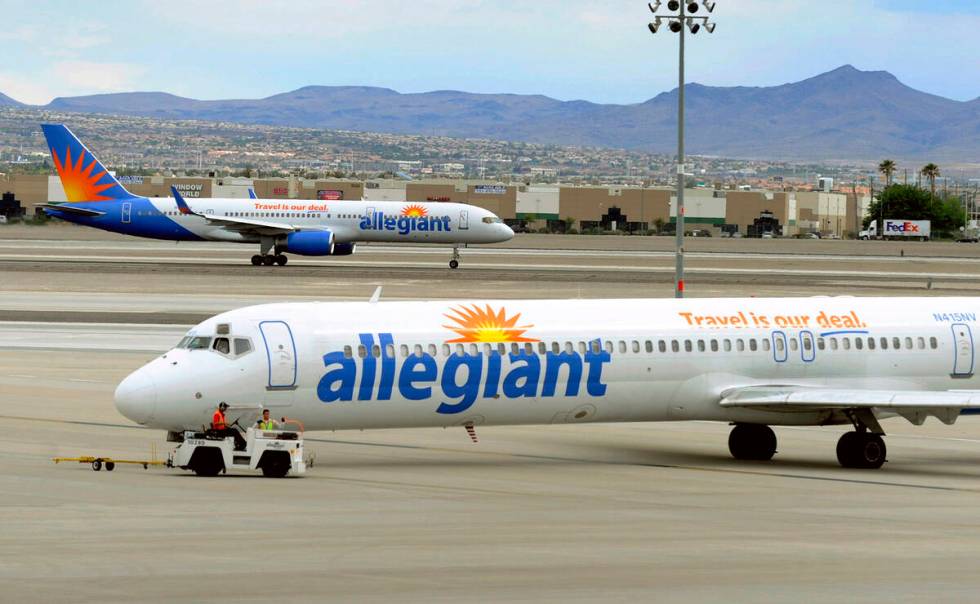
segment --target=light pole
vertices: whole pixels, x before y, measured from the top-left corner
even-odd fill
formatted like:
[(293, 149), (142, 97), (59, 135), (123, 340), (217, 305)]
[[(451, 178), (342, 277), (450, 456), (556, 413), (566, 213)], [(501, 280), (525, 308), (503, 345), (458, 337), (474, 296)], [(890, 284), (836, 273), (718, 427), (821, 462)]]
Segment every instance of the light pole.
[[(678, 108), (678, 125), (676, 231), (675, 298), (682, 298), (684, 294), (684, 189), (685, 181), (684, 146), (684, 92), (685, 88), (684, 63), (685, 26), (689, 29), (691, 34), (697, 34), (702, 28), (708, 33), (713, 33), (716, 24), (709, 22), (708, 16), (689, 16), (698, 12), (701, 6), (709, 13), (713, 12), (716, 2), (709, 0), (669, 0), (667, 4), (668, 14), (655, 16), (654, 20), (647, 25), (651, 33), (656, 34), (665, 20), (671, 32), (679, 33)], [(647, 4), (652, 14), (656, 15), (662, 4), (661, 0), (655, 0)]]

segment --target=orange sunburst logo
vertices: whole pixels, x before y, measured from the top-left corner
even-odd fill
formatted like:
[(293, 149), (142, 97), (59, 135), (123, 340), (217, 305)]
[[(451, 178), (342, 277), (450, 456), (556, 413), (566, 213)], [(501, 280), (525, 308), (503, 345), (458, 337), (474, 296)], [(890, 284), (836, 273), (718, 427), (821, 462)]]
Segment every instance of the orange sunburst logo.
[(402, 216), (407, 217), (424, 217), (428, 215), (428, 210), (424, 207), (420, 205), (416, 204), (412, 204), (404, 207), (401, 213)]
[(52, 148), (52, 156), (67, 198), (69, 202), (96, 201), (111, 200), (109, 196), (102, 195), (102, 192), (112, 187), (113, 183), (98, 184), (106, 172), (101, 170), (97, 174), (92, 173), (98, 165), (94, 157), (88, 166), (83, 166), (86, 154), (83, 152), (78, 158), (76, 164), (72, 162), (70, 147), (66, 147), (63, 163)]
[(494, 343), (503, 342), (537, 342), (537, 339), (522, 336), (532, 325), (516, 326), (520, 318), (520, 312), (508, 319), (505, 308), (501, 308), (496, 312), (488, 305), (482, 308), (475, 304), (471, 306), (463, 306), (452, 308), (451, 313), (444, 316), (457, 324), (442, 326), (457, 333), (461, 337), (445, 341), (449, 343), (478, 342)]

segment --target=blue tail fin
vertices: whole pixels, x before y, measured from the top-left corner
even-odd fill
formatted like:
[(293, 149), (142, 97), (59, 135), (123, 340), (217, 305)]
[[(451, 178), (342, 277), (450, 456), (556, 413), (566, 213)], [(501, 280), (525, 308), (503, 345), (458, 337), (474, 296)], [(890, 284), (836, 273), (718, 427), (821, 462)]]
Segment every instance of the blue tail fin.
[(64, 124), (42, 124), (41, 127), (48, 143), (52, 158), (69, 202), (85, 202), (130, 199), (136, 196), (128, 192), (103, 165), (79, 140)]

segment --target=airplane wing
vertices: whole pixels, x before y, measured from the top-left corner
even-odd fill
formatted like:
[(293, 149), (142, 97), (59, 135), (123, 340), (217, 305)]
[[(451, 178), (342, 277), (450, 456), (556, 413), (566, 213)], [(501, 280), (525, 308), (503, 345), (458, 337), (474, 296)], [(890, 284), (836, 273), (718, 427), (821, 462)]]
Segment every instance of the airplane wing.
[(724, 407), (744, 407), (748, 408), (811, 411), (822, 409), (833, 410), (879, 410), (900, 414), (913, 424), (920, 425), (930, 414), (951, 425), (962, 413), (980, 409), (980, 391), (960, 390), (934, 391), (845, 389), (773, 385), (733, 388), (722, 393), (720, 405)]
[(53, 203), (44, 203), (42, 204), (36, 204), (36, 207), (51, 209), (66, 213), (68, 213), (83, 216), (101, 216), (105, 214), (105, 212), (93, 210), (91, 209)]
[(247, 218), (220, 216), (214, 216), (193, 211), (176, 188), (172, 185), (171, 190), (174, 196), (176, 203), (181, 214), (198, 216), (213, 224), (219, 225), (231, 230), (242, 232), (252, 232), (264, 235), (275, 235), (292, 233), (298, 230), (289, 225)]

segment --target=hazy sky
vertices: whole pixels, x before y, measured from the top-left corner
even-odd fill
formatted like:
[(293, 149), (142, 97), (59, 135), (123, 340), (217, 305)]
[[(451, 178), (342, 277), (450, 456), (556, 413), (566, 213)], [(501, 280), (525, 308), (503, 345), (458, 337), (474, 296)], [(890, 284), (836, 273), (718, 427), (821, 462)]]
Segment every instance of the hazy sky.
[[(0, 91), (24, 102), (45, 103), (55, 96), (152, 89), (202, 99), (263, 97), (311, 84), (385, 86), (405, 93), (449, 89), (477, 92), (539, 93), (557, 98), (623, 103), (639, 102), (676, 86), (677, 36), (664, 30), (654, 37), (645, 28), (651, 16), (644, 2), (628, 0), (494, 0), (348, 0), (180, 0), (75, 2), (0, 0)], [(963, 101), (980, 96), (980, 0), (716, 0), (716, 33), (688, 38), (688, 80), (713, 85), (771, 85), (794, 81), (849, 63), (863, 70), (889, 70), (908, 86)]]

